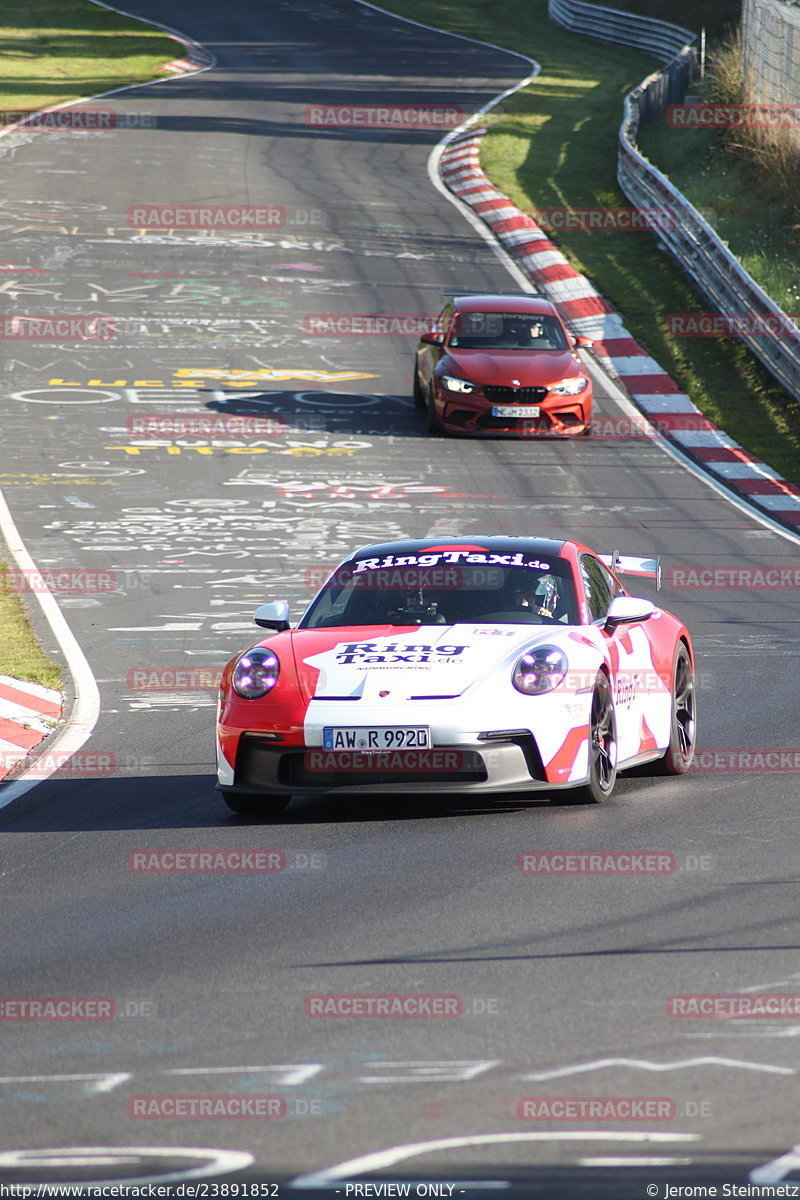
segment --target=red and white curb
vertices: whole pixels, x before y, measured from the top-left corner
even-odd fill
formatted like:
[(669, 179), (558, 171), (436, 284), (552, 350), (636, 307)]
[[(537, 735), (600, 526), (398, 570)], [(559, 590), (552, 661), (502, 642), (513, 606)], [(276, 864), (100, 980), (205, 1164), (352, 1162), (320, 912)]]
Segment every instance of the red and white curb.
[(440, 172), (445, 185), (483, 221), (536, 288), (554, 302), (576, 333), (594, 339), (594, 354), (605, 370), (621, 384), (648, 423), (719, 483), (757, 509), (796, 532), (800, 529), (800, 489), (737, 443), (704, 414), (629, 333), (619, 313), (567, 260), (537, 223), (494, 186), (479, 166), (479, 147), (487, 127), (472, 127), (453, 136), (441, 153)]
[(0, 780), (8, 775), (28, 754), (36, 746), (53, 731), (60, 718), (62, 710), (62, 697), (58, 692), (33, 683), (24, 682), (5, 676), (0, 676)]

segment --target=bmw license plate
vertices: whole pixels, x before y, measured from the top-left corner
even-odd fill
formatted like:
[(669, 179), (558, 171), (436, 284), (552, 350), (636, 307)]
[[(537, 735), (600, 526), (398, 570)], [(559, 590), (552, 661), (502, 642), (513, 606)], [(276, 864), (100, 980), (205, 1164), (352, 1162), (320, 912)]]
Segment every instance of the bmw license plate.
[(407, 726), (409, 727), (323, 727), (323, 749), (328, 750), (343, 750), (376, 751), (403, 749), (430, 749), (430, 727)]
[(540, 416), (540, 407), (531, 405), (496, 405), (492, 407), (492, 415), (496, 417), (506, 417), (535, 418)]

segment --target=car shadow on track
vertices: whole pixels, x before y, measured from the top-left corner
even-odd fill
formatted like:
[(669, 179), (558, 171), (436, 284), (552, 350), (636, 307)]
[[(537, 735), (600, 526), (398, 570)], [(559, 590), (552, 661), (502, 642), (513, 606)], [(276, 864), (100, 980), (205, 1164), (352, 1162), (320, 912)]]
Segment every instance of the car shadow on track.
[(276, 436), (312, 438), (327, 435), (363, 435), (383, 437), (421, 438), (427, 436), (423, 414), (416, 410), (411, 396), (393, 395), (382, 396), (365, 393), (337, 393), (275, 390), (243, 395), (226, 395), (224, 399), (214, 399), (206, 404), (207, 409), (226, 415), (258, 417), (274, 423)]
[[(265, 826), (272, 827), (400, 822), (491, 816), (535, 809), (551, 811), (556, 808), (543, 793), (531, 797), (511, 795), (496, 798), (429, 795), (421, 798), (418, 794), (298, 796), (278, 816), (266, 817), (233, 814), (215, 789), (213, 774), (122, 776), (111, 778), (48, 778), (0, 811), (0, 832), (78, 832), (147, 829), (230, 829)], [(0, 805), (9, 789), (9, 784), (0, 786)]]

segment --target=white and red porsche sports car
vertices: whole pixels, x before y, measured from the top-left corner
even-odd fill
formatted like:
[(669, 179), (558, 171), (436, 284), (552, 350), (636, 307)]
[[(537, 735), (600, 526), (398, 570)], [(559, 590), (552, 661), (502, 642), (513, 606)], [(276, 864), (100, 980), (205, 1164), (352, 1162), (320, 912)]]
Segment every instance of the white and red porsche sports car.
[(510, 792), (553, 793), (570, 802), (601, 802), (611, 795), (618, 770), (659, 759), (665, 773), (684, 773), (691, 764), (695, 742), (694, 657), (689, 633), (679, 619), (647, 600), (630, 596), (617, 579), (621, 573), (661, 578), (657, 560), (599, 556), (574, 541), (489, 536), (395, 542), (361, 548), (336, 568), (294, 629), (290, 629), (286, 601), (264, 605), (255, 612), (255, 623), (274, 633), (227, 664), (221, 682), (217, 729), (218, 787), (234, 812), (269, 815), (283, 810), (293, 794), (335, 792), (504, 794)]

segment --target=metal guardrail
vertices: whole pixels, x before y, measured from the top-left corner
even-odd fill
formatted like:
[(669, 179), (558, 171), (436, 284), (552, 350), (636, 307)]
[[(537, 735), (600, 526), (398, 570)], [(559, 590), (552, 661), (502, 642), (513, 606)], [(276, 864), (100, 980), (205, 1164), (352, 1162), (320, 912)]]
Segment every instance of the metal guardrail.
[(668, 61), (674, 58), (694, 37), (690, 30), (659, 20), (635, 16), (629, 13), (580, 0), (549, 0), (548, 7), (549, 16), (558, 23), (572, 31), (644, 50)]
[[(800, 329), (751, 277), (713, 229), (681, 193), (639, 152), (636, 143), (640, 123), (663, 115), (670, 104), (683, 101), (696, 67), (696, 35), (677, 26), (667, 26), (673, 35), (664, 33), (665, 24), (578, 0), (548, 0), (549, 14), (559, 23), (576, 32), (639, 47), (671, 59), (663, 69), (648, 77), (625, 98), (623, 119), (619, 133), (618, 181), (622, 190), (638, 209), (657, 209), (664, 219), (659, 221), (657, 235), (715, 309), (735, 322), (739, 317), (754, 318), (753, 328), (762, 329), (762, 337), (748, 333), (742, 322), (734, 326), (743, 341), (796, 401), (800, 402)], [(782, 333), (764, 337), (764, 318)], [(622, 37), (622, 26), (628, 26), (628, 35)]]

